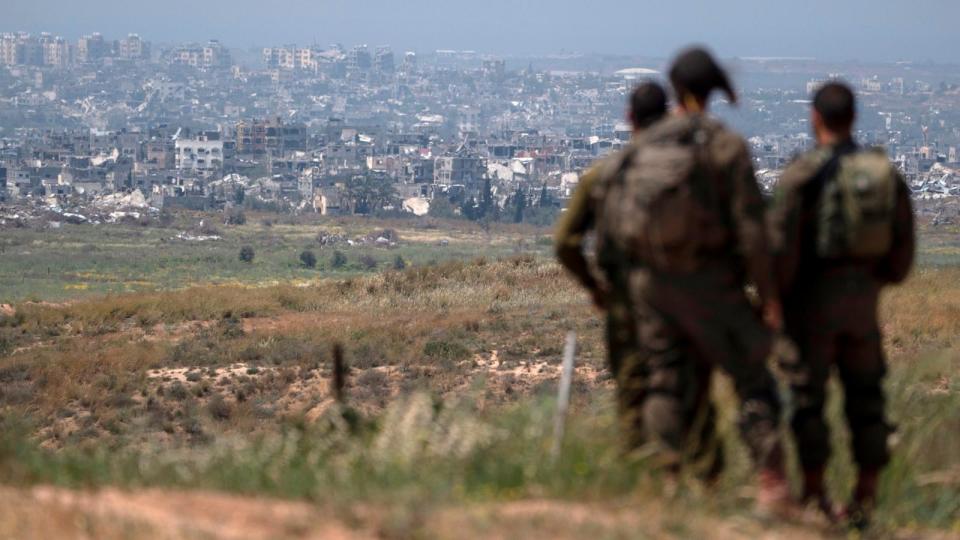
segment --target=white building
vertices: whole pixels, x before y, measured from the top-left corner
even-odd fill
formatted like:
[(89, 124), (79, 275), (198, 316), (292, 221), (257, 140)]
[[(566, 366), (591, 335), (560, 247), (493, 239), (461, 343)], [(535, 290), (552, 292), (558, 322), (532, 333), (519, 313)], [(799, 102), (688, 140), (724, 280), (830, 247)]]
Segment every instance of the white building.
[(177, 139), (175, 143), (175, 167), (178, 171), (191, 172), (203, 177), (207, 177), (218, 171), (222, 170), (223, 164), (223, 140)]

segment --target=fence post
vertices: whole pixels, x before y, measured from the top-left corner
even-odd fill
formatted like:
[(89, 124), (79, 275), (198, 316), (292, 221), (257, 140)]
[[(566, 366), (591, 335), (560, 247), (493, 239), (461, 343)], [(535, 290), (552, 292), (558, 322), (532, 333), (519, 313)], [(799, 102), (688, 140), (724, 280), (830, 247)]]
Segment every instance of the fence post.
[(346, 405), (346, 388), (347, 367), (345, 362), (343, 346), (339, 343), (335, 343), (333, 347), (333, 384), (334, 396), (337, 403), (341, 405)]
[(576, 333), (572, 331), (567, 334), (563, 358), (562, 371), (558, 393), (557, 406), (555, 416), (553, 445), (551, 455), (552, 459), (556, 460), (560, 456), (565, 429), (565, 422), (570, 399), (570, 391), (573, 377), (576, 341)]

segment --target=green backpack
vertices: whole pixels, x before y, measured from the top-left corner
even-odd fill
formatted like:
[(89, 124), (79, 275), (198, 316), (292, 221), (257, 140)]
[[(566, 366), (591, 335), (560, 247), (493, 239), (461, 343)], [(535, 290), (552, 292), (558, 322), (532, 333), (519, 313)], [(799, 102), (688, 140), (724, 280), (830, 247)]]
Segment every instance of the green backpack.
[(871, 149), (840, 156), (837, 165), (836, 173), (827, 178), (817, 204), (817, 221), (816, 250), (819, 257), (829, 259), (882, 257), (888, 253), (892, 246), (893, 229), (898, 177), (896, 171), (882, 149)]

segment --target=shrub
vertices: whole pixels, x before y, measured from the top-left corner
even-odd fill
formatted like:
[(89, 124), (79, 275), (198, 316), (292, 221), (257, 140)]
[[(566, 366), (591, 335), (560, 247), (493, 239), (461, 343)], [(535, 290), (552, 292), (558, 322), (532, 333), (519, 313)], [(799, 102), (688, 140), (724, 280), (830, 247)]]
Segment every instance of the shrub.
[(233, 407), (227, 402), (226, 402), (222, 396), (218, 394), (211, 398), (207, 406), (208, 412), (214, 419), (222, 421), (227, 420), (233, 415)]
[(307, 268), (315, 268), (317, 263), (317, 259), (315, 255), (311, 250), (305, 250), (300, 254), (299, 259), (302, 265)]
[(181, 382), (177, 381), (172, 385), (168, 388), (168, 395), (175, 400), (179, 401), (183, 401), (189, 397), (189, 393), (186, 387)]
[(213, 236), (220, 236), (222, 233), (210, 220), (206, 219), (201, 221), (199, 228), (200, 233), (204, 235)]
[(227, 214), (226, 221), (227, 225), (242, 225), (246, 224), (246, 219), (245, 215), (243, 211), (238, 209), (234, 209)]
[(454, 341), (434, 340), (426, 343), (423, 350), (424, 356), (430, 359), (451, 362), (459, 361), (469, 357), (470, 351), (463, 345)]
[(405, 261), (401, 255), (397, 255), (393, 262), (393, 269), (398, 271), (406, 269), (407, 265), (406, 261)]
[(240, 251), (239, 256), (240, 261), (247, 263), (252, 263), (255, 257), (255, 253), (252, 247), (248, 246), (243, 246)]
[(363, 254), (359, 259), (360, 264), (367, 270), (372, 270), (376, 268), (378, 264), (375, 258), (368, 254)]
[(347, 262), (347, 258), (345, 254), (340, 251), (335, 251), (332, 257), (331, 266), (337, 269), (341, 268), (345, 266)]

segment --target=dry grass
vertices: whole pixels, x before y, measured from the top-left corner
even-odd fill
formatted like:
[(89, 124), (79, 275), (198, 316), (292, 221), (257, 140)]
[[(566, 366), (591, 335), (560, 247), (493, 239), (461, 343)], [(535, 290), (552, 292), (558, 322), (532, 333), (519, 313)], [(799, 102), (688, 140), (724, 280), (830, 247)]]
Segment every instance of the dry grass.
[(369, 414), (382, 410), (393, 397), (421, 388), (442, 396), (461, 393), (479, 379), (486, 380), (485, 407), (536, 393), (543, 382), (555, 378), (564, 332), (571, 328), (580, 330), (582, 355), (592, 383), (604, 384), (600, 326), (581, 295), (555, 265), (532, 257), (502, 261), (454, 262), (347, 280), (321, 282), (309, 287), (282, 286), (265, 288), (203, 287), (186, 291), (109, 297), (60, 305), (28, 303), (17, 306), (16, 316), (5, 323), (16, 344), (0, 365), (0, 380), (11, 381), (0, 393), (0, 407), (31, 419), (44, 445), (57, 447), (108, 440), (115, 445), (205, 441), (217, 433), (274, 431), (277, 422), (304, 416), (316, 417), (329, 406), (330, 346), (335, 342), (347, 343), (352, 372), (350, 393), (357, 408)]
[[(393, 397), (421, 388), (442, 396), (457, 395), (479, 379), (487, 380), (486, 406), (538, 393), (542, 384), (555, 376), (565, 331), (578, 330), (581, 362), (591, 373), (580, 389), (609, 385), (604, 368), (601, 323), (576, 287), (555, 264), (529, 257), (502, 261), (453, 262), (346, 280), (327, 280), (308, 287), (202, 287), (183, 291), (107, 297), (61, 305), (23, 303), (0, 323), (8, 354), (0, 360), (0, 405), (6, 412), (31, 418), (44, 443), (54, 447), (109, 438), (119, 444), (207, 440), (212, 434), (273, 429), (275, 422), (304, 415), (315, 417), (329, 406), (330, 345), (345, 342), (353, 372), (351, 391), (355, 404), (366, 413), (380, 412)], [(882, 317), (893, 364), (957, 346), (960, 326), (960, 269), (924, 269), (884, 297)]]
[[(601, 323), (583, 295), (553, 262), (524, 257), (499, 261), (454, 262), (344, 280), (327, 280), (303, 287), (201, 287), (183, 291), (107, 297), (59, 305), (24, 303), (0, 321), (0, 417), (25, 419), (32, 440), (60, 450), (65, 462), (47, 467), (42, 457), (29, 477), (58, 482), (173, 484), (326, 499), (317, 484), (351, 493), (351, 497), (414, 492), (411, 506), (436, 498), (538, 498), (545, 494), (572, 497), (622, 497), (636, 487), (637, 470), (622, 463), (613, 440), (608, 377), (604, 369)], [(884, 296), (882, 318), (890, 351), (892, 412), (902, 427), (896, 458), (884, 487), (888, 531), (915, 520), (943, 525), (960, 502), (957, 484), (957, 376), (960, 366), (960, 268), (926, 268)], [(532, 397), (553, 391), (563, 336), (570, 328), (578, 331), (580, 355), (575, 410), (583, 422), (574, 427), (568, 461), (552, 468), (543, 462), (543, 410)], [(524, 535), (531, 520), (552, 520), (557, 507), (549, 504), (543, 512), (509, 505), (453, 515), (438, 511), (424, 530), (418, 515), (386, 519), (384, 530), (441, 537), (462, 529), (511, 536)], [(363, 417), (378, 419), (376, 434), (360, 440), (328, 439), (322, 427), (334, 411), (330, 388), (330, 346), (337, 341), (346, 344), (352, 370), (348, 395)], [(577, 512), (591, 512), (580, 504), (559, 511), (572, 520), (561, 530), (618, 537), (636, 525), (625, 513), (609, 509), (604, 519), (576, 521)], [(742, 455), (735, 443), (727, 494), (708, 513), (737, 513), (744, 499), (736, 491), (748, 477)], [(672, 519), (670, 510), (653, 535), (688, 536), (720, 526), (701, 512), (694, 521)], [(157, 455), (176, 448), (184, 462), (169, 470), (146, 459), (128, 467), (114, 458), (134, 451)], [(288, 429), (306, 424), (313, 448), (285, 450)], [(841, 454), (831, 470), (838, 490), (849, 488), (850, 460)], [(432, 410), (466, 399), (470, 413), (454, 420)], [(412, 394), (437, 397), (435, 404), (396, 405)], [(749, 523), (729, 537), (762, 536), (768, 532)], [(89, 449), (97, 459), (70, 464), (76, 449)], [(236, 439), (264, 440), (265, 447), (234, 448)], [(303, 465), (299, 454), (332, 456), (326, 461)], [(392, 456), (397, 448), (408, 448), (409, 461), (398, 464)], [(707, 498), (681, 503), (680, 509), (707, 504)], [(725, 412), (725, 433), (733, 432), (729, 409)], [(193, 466), (199, 469), (186, 479), (175, 476)], [(502, 521), (507, 529), (489, 529)]]

